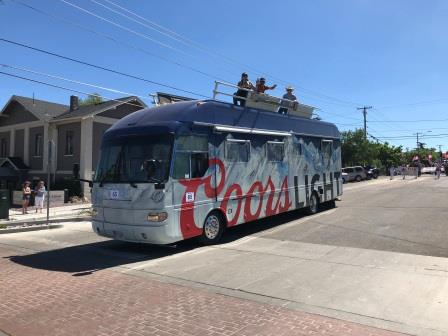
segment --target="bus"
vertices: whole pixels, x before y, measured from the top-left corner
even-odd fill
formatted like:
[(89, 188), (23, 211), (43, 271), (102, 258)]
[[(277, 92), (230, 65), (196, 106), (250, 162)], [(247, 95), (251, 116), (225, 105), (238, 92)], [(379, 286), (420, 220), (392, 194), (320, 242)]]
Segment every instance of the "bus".
[(294, 102), (287, 114), (276, 113), (281, 101), (276, 100), (276, 104), (269, 103), (271, 96), (258, 97), (254, 93), (248, 96), (244, 107), (215, 99), (183, 101), (140, 110), (123, 118), (106, 131), (102, 140), (100, 159), (95, 174), (92, 190), (92, 228), (99, 235), (123, 241), (157, 244), (168, 244), (195, 237), (199, 238), (203, 244), (216, 244), (227, 228), (296, 209), (305, 208), (312, 214), (316, 213), (324, 202), (334, 205), (335, 199), (342, 194), (340, 133), (335, 125), (319, 120), (311, 119), (307, 106)]

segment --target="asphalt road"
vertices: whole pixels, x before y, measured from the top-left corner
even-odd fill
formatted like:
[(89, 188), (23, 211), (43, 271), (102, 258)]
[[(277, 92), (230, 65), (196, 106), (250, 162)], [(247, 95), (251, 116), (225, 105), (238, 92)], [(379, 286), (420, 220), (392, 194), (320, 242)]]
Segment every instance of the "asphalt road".
[(126, 243), (108, 240), (96, 236), (91, 232), (89, 223), (69, 223), (61, 229), (5, 235), (0, 235), (0, 246), (16, 249), (18, 254), (9, 258), (16, 264), (49, 271), (68, 272), (81, 276), (91, 274), (103, 269), (110, 269), (144, 278), (205, 289), (230, 296), (268, 303), (356, 322), (381, 328), (417, 335), (448, 335), (448, 207), (448, 176), (436, 181), (429, 176), (415, 180), (383, 179), (345, 185), (343, 194), (335, 209), (329, 209), (313, 216), (305, 216), (299, 211), (237, 227), (228, 231), (222, 245), (201, 248), (191, 241), (183, 242), (176, 246), (162, 247)]

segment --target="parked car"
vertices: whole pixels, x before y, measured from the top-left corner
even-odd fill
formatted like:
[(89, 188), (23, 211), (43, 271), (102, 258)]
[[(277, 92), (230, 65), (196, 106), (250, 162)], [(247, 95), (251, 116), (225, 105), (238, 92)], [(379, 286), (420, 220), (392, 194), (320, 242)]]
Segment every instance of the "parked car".
[(341, 176), (343, 184), (347, 183), (348, 181), (348, 174), (346, 172), (342, 171)]
[(379, 175), (379, 169), (375, 167), (367, 166), (365, 167), (364, 167), (367, 177), (367, 179), (377, 179)]
[(356, 181), (358, 182), (367, 178), (367, 176), (366, 172), (362, 166), (355, 166), (353, 167), (348, 167), (342, 168), (342, 172), (345, 173), (347, 173), (347, 180), (348, 182), (352, 181)]
[(434, 166), (430, 166), (426, 167), (422, 167), (421, 170), (421, 174), (435, 174), (436, 170), (436, 167)]

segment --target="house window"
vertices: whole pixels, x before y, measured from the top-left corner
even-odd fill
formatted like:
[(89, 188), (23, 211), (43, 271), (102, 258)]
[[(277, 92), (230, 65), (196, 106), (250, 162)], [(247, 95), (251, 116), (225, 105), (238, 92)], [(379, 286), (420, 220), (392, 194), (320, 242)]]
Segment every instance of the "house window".
[(284, 155), (284, 144), (285, 143), (281, 142), (268, 141), (266, 145), (267, 155), (268, 161), (275, 162), (279, 162), (283, 161)]
[(37, 134), (35, 135), (35, 139), (34, 156), (36, 157), (40, 157), (42, 156), (43, 142), (42, 134)]
[(73, 136), (73, 131), (67, 131), (66, 134), (65, 152), (65, 155), (73, 155), (74, 153), (73, 140), (74, 134)]
[(6, 157), (7, 155), (7, 143), (6, 139), (2, 138), (0, 141), (0, 157)]
[(227, 140), (225, 150), (225, 157), (227, 161), (232, 162), (248, 162), (250, 155), (250, 141), (246, 140)]

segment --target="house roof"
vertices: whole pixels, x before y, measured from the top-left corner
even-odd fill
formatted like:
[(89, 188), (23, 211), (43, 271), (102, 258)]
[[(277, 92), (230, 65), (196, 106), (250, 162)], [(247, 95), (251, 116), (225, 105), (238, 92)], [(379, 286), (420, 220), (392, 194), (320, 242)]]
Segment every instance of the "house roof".
[(69, 106), (50, 102), (21, 96), (13, 95), (8, 102), (3, 108), (0, 114), (3, 114), (8, 105), (13, 101), (17, 102), (23, 106), (36, 117), (41, 120), (46, 120), (50, 118), (53, 118), (63, 113), (68, 109)]
[[(130, 97), (125, 97), (113, 100), (105, 101), (98, 104), (83, 106), (81, 106), (77, 109), (73, 111), (68, 111), (54, 118), (55, 121), (60, 120), (85, 117), (91, 115), (95, 115), (113, 108), (123, 104), (135, 104), (141, 105), (143, 108), (147, 106), (144, 102), (137, 97), (133, 96), (128, 96)], [(134, 103), (131, 101), (135, 101)]]
[(9, 166), (14, 168), (14, 169), (18, 171), (23, 170), (29, 170), (30, 168), (23, 162), (22, 158), (18, 157), (6, 157), (8, 158), (3, 158), (0, 162), (0, 167), (5, 167)]

